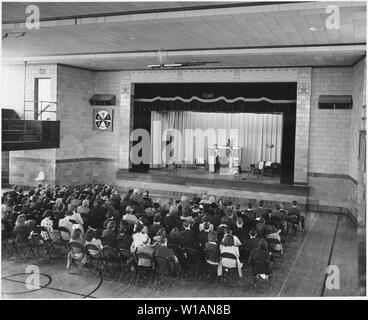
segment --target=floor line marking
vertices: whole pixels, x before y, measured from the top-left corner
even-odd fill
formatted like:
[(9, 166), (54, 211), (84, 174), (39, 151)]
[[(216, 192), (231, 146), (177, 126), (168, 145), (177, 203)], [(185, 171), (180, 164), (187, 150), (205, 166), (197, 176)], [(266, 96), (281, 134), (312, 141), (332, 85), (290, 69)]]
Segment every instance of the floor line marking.
[[(331, 263), (332, 257), (336, 241), (336, 238), (340, 222), (340, 220), (341, 216), (338, 216), (338, 217), (334, 233), (334, 235), (332, 243), (329, 257), (327, 265), (327, 268)], [(326, 271), (325, 275), (323, 285), (321, 292), (321, 297), (325, 296), (324, 295), (325, 290), (325, 286), (327, 279), (328, 275)]]
[[(79, 293), (71, 291), (55, 288), (47, 286), (40, 286), (41, 289), (48, 289), (61, 292), (72, 294), (84, 297), (87, 295), (85, 294)], [(26, 282), (18, 280), (4, 278), (1, 280), (5, 280), (18, 283), (26, 284)], [(90, 296), (87, 297), (90, 298), (94, 298), (96, 297)], [(13, 293), (6, 293), (10, 295)], [(28, 293), (29, 292), (25, 292), (24, 294)], [(31, 290), (30, 293), (32, 292)]]
[(279, 292), (278, 293), (277, 297), (280, 297), (282, 291), (293, 269), (301, 253), (302, 249), (303, 249), (306, 242), (317, 220), (319, 220), (319, 218), (315, 220), (314, 220), (309, 232), (308, 233), (306, 237), (305, 237), (303, 242), (300, 248), (289, 271), (287, 275)]

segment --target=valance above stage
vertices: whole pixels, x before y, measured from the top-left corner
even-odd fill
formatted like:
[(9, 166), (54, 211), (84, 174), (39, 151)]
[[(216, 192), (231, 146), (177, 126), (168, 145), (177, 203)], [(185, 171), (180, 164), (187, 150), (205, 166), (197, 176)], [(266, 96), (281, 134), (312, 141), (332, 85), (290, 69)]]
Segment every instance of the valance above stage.
[(212, 84), (192, 83), (176, 83), (174, 84), (162, 83), (160, 84), (136, 84), (134, 103), (135, 110), (143, 112), (146, 111), (186, 111), (209, 112), (220, 112), (239, 113), (243, 112), (254, 113), (295, 113), (296, 99), (296, 83), (216, 83)]

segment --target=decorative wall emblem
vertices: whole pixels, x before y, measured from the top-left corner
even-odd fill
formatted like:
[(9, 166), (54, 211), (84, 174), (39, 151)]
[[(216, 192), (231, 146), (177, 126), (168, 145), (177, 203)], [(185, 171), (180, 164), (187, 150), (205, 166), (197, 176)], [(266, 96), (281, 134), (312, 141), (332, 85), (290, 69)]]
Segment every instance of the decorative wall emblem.
[(313, 69), (309, 68), (298, 68), (297, 73), (298, 78), (310, 78), (311, 76), (311, 70)]
[(94, 130), (105, 131), (112, 131), (113, 127), (113, 109), (104, 107), (105, 108), (98, 108), (94, 109), (94, 124), (93, 126)]
[(310, 95), (311, 93), (311, 83), (309, 82), (303, 81), (299, 82), (298, 80), (297, 89), (297, 94), (302, 95)]
[(122, 95), (126, 97), (129, 96), (130, 96), (130, 84), (128, 83), (123, 83), (122, 88), (122, 92), (121, 90)]

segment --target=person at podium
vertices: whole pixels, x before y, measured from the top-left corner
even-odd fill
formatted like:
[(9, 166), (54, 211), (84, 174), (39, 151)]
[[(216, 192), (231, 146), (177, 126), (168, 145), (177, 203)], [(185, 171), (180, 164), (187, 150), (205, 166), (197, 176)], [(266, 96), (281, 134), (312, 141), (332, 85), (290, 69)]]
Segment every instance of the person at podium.
[(214, 155), (215, 160), (214, 171), (215, 173), (219, 171), (220, 167), (219, 156), (219, 150), (217, 144), (213, 145), (215, 146)]

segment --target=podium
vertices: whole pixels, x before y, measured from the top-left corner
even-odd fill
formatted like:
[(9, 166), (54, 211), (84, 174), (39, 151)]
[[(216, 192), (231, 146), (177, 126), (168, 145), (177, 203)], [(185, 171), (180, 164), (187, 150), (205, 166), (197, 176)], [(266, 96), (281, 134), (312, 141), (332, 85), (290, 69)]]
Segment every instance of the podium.
[[(238, 146), (234, 147), (222, 146), (218, 146), (219, 154), (220, 170), (220, 174), (225, 175), (234, 175), (238, 173), (238, 168), (241, 162), (241, 158), (242, 148)], [(215, 161), (215, 152), (216, 146), (209, 146), (209, 171), (214, 173)]]

